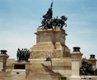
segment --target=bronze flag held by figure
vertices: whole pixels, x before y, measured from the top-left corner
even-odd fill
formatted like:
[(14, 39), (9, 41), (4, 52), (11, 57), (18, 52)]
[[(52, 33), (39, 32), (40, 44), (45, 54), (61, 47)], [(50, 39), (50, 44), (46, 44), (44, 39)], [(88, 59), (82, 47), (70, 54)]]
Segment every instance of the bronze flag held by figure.
[(43, 15), (43, 18), (50, 19), (52, 19), (53, 13), (52, 9), (53, 3), (54, 2), (52, 2), (50, 7), (45, 15)]

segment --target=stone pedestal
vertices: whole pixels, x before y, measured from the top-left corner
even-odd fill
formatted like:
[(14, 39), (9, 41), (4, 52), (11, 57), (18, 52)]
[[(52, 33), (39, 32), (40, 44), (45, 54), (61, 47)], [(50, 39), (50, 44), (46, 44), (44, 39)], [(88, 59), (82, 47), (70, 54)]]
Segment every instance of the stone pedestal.
[(80, 51), (80, 48), (78, 47), (74, 47), (74, 51), (71, 53), (72, 65), (72, 75), (70, 80), (80, 80), (80, 68), (81, 64), (82, 54)]
[(17, 77), (17, 80), (20, 79), (21, 80), (25, 80), (25, 77), (26, 79), (28, 69), (27, 68), (27, 64), (28, 66), (30, 62), (24, 62), (26, 61), (17, 62), (17, 61), (13, 63), (13, 67), (11, 72), (11, 76), (13, 76), (13, 78)]
[(9, 56), (5, 53), (8, 51), (4, 50), (1, 50), (0, 57), (0, 71), (6, 71), (6, 62)]
[[(62, 77), (63, 79), (64, 75), (66, 77), (66, 75), (63, 74), (65, 74), (66, 70), (63, 69), (68, 68), (66, 67), (72, 65), (70, 63), (70, 59), (30, 59), (30, 64), (28, 66), (28, 71), (27, 69), (28, 73), (27, 76), (27, 80), (61, 80)], [(68, 75), (69, 77), (70, 73), (69, 72), (72, 71), (68, 69), (67, 72), (68, 70), (67, 76)], [(66, 64), (67, 61), (68, 64)], [(69, 76), (68, 74), (69, 73)]]
[(65, 44), (66, 37), (67, 33), (66, 35), (65, 30), (63, 30), (58, 27), (55, 28), (57, 29), (43, 29), (39, 28), (35, 34), (36, 34), (36, 45), (33, 46), (30, 51), (31, 51), (31, 58), (45, 58), (49, 56), (53, 58), (60, 58), (65, 56), (65, 57), (70, 55), (70, 51), (66, 45)]
[(96, 70), (96, 64), (97, 58), (96, 60), (95, 55), (91, 54), (93, 55), (90, 55), (90, 60), (89, 58), (88, 63), (92, 64), (93, 71), (94, 70)]
[(3, 63), (4, 62), (0, 61), (0, 71), (4, 70), (3, 69)]

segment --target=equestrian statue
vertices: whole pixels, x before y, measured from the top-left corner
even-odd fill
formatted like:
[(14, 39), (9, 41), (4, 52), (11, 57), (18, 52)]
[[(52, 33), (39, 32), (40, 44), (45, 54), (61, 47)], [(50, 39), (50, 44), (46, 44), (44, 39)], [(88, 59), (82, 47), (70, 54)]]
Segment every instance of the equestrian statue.
[(63, 29), (63, 26), (67, 27), (67, 24), (65, 22), (67, 19), (67, 17), (63, 16), (62, 15), (59, 19), (58, 17), (54, 18), (53, 17), (53, 9), (52, 11), (53, 2), (52, 2), (50, 7), (46, 13), (46, 14), (41, 17), (43, 18), (41, 23), (42, 25), (38, 27), (41, 27), (43, 29), (52, 29), (58, 27), (60, 27), (60, 29)]

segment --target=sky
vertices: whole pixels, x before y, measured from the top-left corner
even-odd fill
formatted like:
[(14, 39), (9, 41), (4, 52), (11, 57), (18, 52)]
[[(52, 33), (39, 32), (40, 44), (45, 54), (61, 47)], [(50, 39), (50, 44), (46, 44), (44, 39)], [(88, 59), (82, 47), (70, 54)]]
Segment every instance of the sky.
[[(10, 57), (11, 58), (16, 58), (16, 52), (18, 48), (26, 48), (30, 49), (32, 46), (36, 44), (36, 37), (34, 33), (35, 33), (38, 27), (39, 26), (41, 25), (42, 15), (44, 15), (50, 6), (52, 0), (0, 0), (0, 50), (4, 49), (8, 51), (7, 53)], [(72, 53), (72, 49), (74, 46), (78, 46), (81, 48), (81, 52), (85, 55), (83, 56), (89, 58), (90, 53), (91, 54), (95, 54), (97, 59), (97, 0), (53, 0), (53, 17), (65, 15), (69, 19), (65, 22), (67, 23), (67, 27), (64, 27), (65, 30), (68, 35), (66, 38), (66, 44), (70, 49)]]

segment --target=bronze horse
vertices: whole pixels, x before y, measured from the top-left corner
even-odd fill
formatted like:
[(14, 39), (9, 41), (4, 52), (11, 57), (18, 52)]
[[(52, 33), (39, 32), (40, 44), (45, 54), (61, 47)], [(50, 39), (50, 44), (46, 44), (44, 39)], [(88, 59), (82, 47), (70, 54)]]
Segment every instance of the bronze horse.
[(65, 22), (67, 19), (67, 17), (63, 16), (62, 15), (60, 19), (58, 18), (53, 19), (53, 25), (56, 29), (57, 26), (61, 28), (62, 29), (65, 24), (65, 27), (67, 27), (67, 24)]

